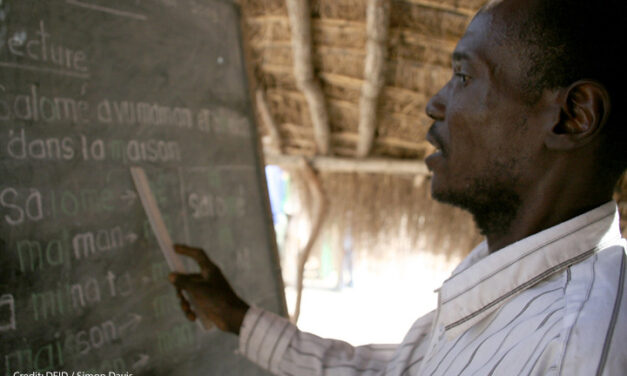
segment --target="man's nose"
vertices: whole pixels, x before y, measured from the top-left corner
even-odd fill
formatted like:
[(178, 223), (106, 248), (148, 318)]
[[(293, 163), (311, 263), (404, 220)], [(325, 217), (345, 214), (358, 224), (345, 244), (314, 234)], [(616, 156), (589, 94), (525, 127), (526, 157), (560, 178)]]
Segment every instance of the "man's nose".
[(442, 96), (442, 90), (441, 90), (433, 96), (429, 101), (426, 107), (426, 114), (434, 120), (439, 121), (443, 120), (444, 118), (446, 108), (445, 103)]

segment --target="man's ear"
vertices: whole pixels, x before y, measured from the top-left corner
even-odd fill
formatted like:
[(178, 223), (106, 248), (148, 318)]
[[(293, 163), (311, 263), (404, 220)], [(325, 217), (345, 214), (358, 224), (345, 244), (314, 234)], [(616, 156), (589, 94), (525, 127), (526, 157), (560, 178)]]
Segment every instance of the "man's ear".
[(560, 116), (545, 139), (545, 144), (549, 149), (558, 150), (569, 150), (583, 146), (595, 139), (605, 124), (610, 114), (610, 97), (604, 86), (597, 82), (590, 80), (579, 80), (566, 89), (565, 94), (562, 98)]

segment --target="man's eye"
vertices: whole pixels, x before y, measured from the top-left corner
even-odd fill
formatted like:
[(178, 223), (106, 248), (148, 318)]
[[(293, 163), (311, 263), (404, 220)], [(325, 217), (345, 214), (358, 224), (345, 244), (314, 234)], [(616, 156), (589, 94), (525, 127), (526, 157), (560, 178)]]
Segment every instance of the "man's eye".
[(462, 84), (466, 85), (468, 82), (470, 78), (469, 76), (461, 73), (455, 73), (455, 76), (459, 79)]

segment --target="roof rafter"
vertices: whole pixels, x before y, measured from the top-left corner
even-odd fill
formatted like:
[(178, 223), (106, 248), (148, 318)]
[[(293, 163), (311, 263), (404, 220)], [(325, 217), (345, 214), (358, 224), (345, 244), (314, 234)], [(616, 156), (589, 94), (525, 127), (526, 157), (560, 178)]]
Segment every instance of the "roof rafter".
[[(359, 159), (335, 157), (323, 156), (313, 156), (306, 159), (315, 170), (329, 172), (375, 173), (390, 174), (430, 175), (425, 163), (421, 160), (405, 160), (382, 158), (373, 158)], [(277, 155), (278, 154), (265, 153), (265, 163), (277, 165), (285, 167), (293, 167), (301, 165), (303, 157), (299, 156)]]
[(385, 64), (387, 53), (387, 45), (390, 9), (390, 0), (368, 0), (367, 9), (367, 33), (366, 56), (364, 70), (364, 81), (361, 90), (359, 109), (359, 141), (357, 147), (357, 157), (365, 157), (369, 154), (372, 147), (375, 135), (377, 120), (377, 103), (381, 90), (385, 83)]
[(314, 75), (312, 53), (310, 8), (308, 0), (286, 0), (290, 25), (294, 59), (294, 74), (297, 86), (303, 93), (306, 99), (308, 106), (314, 130), (314, 136), (316, 143), (318, 154), (326, 155), (330, 153), (330, 133), (328, 116), (323, 93), (319, 82)]
[(282, 144), (280, 134), (276, 123), (269, 110), (265, 93), (263, 89), (259, 88), (256, 91), (256, 106), (258, 110), (261, 119), (264, 124), (267, 128), (275, 148), (280, 152), (282, 151)]

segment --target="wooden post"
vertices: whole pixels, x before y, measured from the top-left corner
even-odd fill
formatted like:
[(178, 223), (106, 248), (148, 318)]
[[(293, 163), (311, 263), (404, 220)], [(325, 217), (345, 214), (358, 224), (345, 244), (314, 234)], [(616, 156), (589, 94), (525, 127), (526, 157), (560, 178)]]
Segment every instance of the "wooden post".
[[(367, 173), (394, 174), (421, 175), (431, 175), (423, 160), (405, 160), (378, 158), (357, 159), (336, 157), (313, 156), (315, 157), (307, 158), (312, 168), (319, 171), (334, 172)], [(302, 157), (266, 153), (264, 158), (266, 163), (282, 166), (287, 168), (297, 166), (301, 163)]]
[(357, 147), (357, 157), (363, 158), (369, 154), (373, 144), (376, 129), (377, 119), (377, 108), (378, 98), (385, 83), (385, 63), (387, 55), (387, 44), (389, 23), (390, 5), (390, 0), (368, 0), (367, 9), (367, 38), (365, 65), (364, 72), (364, 81), (361, 89), (359, 127), (359, 139)]
[(255, 95), (257, 107), (260, 116), (263, 123), (267, 127), (274, 146), (279, 153), (283, 152), (282, 151), (282, 146), (280, 134), (276, 123), (269, 110), (265, 93), (262, 88), (258, 88)]
[(301, 159), (301, 164), (304, 177), (308, 188), (311, 192), (314, 206), (314, 210), (312, 216), (312, 228), (307, 242), (299, 255), (297, 275), (297, 294), (294, 312), (292, 316), (292, 322), (297, 323), (300, 313), (305, 265), (310, 255), (316, 240), (320, 232), (328, 207), (328, 203), (323, 190), (319, 179), (316, 173), (304, 159)]
[(320, 84), (314, 75), (312, 53), (311, 30), (311, 26), (309, 2), (306, 0), (286, 0), (290, 24), (292, 45), (294, 60), (294, 74), (297, 86), (303, 93), (307, 102), (314, 130), (314, 136), (318, 154), (325, 155), (330, 153), (330, 133), (328, 117), (323, 93)]

